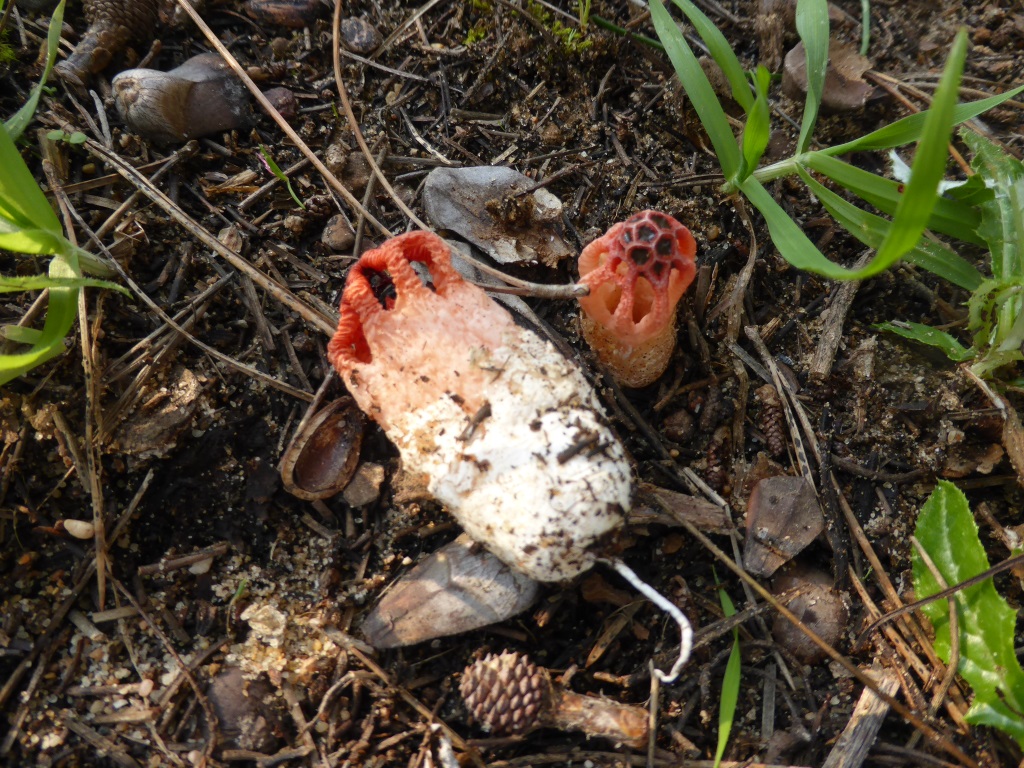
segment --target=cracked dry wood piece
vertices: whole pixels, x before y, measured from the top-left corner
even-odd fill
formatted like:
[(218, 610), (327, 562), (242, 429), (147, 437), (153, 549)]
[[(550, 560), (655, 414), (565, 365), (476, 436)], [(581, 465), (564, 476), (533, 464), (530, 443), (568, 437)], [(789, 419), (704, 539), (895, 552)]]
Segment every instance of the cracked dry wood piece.
[[(866, 758), (890, 709), (888, 704), (877, 696), (872, 690), (865, 687), (844, 730), (823, 764), (823, 768), (859, 768)], [(894, 696), (899, 688), (899, 683), (896, 672), (890, 668), (882, 670), (865, 670), (870, 676), (875, 678), (879, 688), (885, 695)]]

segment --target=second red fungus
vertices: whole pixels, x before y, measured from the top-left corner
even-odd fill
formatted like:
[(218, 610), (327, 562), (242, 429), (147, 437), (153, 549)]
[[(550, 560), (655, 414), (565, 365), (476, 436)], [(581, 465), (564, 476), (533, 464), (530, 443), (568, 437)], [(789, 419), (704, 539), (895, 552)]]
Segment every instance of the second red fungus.
[(694, 278), (696, 244), (689, 230), (669, 215), (655, 211), (642, 211), (609, 229), (606, 234), (589, 244), (579, 256), (580, 282), (590, 286), (590, 295), (580, 298), (585, 336), (602, 361), (622, 384), (633, 387), (644, 386), (654, 381), (665, 370), (675, 342), (675, 311), (679, 300)]

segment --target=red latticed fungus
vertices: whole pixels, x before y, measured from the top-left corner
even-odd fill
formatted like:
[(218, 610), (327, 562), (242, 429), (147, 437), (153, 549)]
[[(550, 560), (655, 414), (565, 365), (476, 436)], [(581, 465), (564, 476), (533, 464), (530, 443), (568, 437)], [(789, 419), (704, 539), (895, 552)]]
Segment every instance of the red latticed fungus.
[(645, 747), (648, 736), (648, 712), (643, 708), (603, 698), (575, 693), (553, 683), (546, 669), (539, 667), (523, 654), (506, 652), (497, 655), (491, 654), (467, 667), (460, 683), (460, 691), (471, 714), (483, 727), (498, 736), (517, 735), (542, 727), (581, 731), (592, 737), (604, 738), (636, 748)]
[[(352, 268), (342, 297), (339, 326), (327, 352), (358, 405), (381, 426), (400, 451), (406, 469), (426, 476), (429, 491), (455, 515), (467, 533), (511, 566), (540, 582), (571, 578), (595, 564), (600, 542), (621, 525), (630, 501), (630, 471), (622, 447), (608, 425), (596, 396), (581, 372), (546, 341), (516, 325), (511, 315), (479, 288), (463, 280), (451, 265), (449, 248), (430, 232), (409, 232), (366, 254)], [(418, 261), (429, 273), (429, 286), (412, 267)]]
[(694, 278), (696, 244), (689, 230), (669, 215), (655, 211), (642, 211), (615, 225), (585, 248), (579, 258), (580, 282), (590, 287), (590, 294), (579, 299), (582, 308), (581, 323), (584, 336), (601, 361), (624, 387), (642, 387), (654, 382), (666, 369), (676, 342), (675, 316), (678, 302)]

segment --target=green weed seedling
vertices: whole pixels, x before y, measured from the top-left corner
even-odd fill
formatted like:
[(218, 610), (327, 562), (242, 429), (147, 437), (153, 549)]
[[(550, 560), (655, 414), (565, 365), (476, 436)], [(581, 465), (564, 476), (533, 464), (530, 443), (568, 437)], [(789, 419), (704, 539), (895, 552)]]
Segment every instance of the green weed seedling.
[[(1024, 674), (1014, 649), (1016, 613), (998, 593), (991, 578), (957, 592), (954, 597), (959, 639), (959, 672), (973, 689), (974, 699), (966, 715), (969, 723), (998, 727), (1010, 735), (1024, 749)], [(978, 529), (964, 494), (952, 483), (941, 481), (922, 508), (916, 527), (916, 538), (948, 586), (958, 584), (986, 571), (990, 566), (978, 535)], [(952, 651), (950, 613), (947, 600), (939, 599), (922, 606), (921, 610), (935, 627), (935, 651), (947, 663)], [(914, 590), (919, 600), (938, 593), (942, 588), (920, 554), (916, 552), (913, 559)]]
[[(970, 119), (1024, 91), (1024, 85), (1001, 95), (965, 104), (956, 103), (967, 47), (966, 32), (958, 33), (930, 110), (907, 117), (845, 144), (813, 150), (810, 146), (823, 91), (827, 61), (829, 32), (827, 0), (799, 0), (796, 13), (797, 29), (806, 50), (808, 87), (796, 154), (770, 166), (759, 165), (769, 137), (766, 73), (759, 69), (750, 78), (719, 29), (689, 0), (674, 0), (728, 78), (733, 98), (747, 114), (741, 141), (736, 140), (723, 108), (683, 34), (660, 1), (650, 3), (652, 21), (682, 83), (709, 136), (726, 179), (723, 192), (743, 195), (759, 210), (781, 255), (795, 267), (835, 279), (863, 279), (877, 274), (904, 258), (959, 286), (975, 291), (985, 279), (972, 264), (947, 247), (923, 236), (926, 228), (970, 243), (984, 244), (976, 231), (979, 213), (967, 200), (938, 196), (938, 186), (945, 173), (948, 143), (953, 126)], [(850, 269), (831, 261), (818, 249), (762, 185), (770, 180), (797, 174), (839, 224), (877, 253), (862, 269)], [(854, 151), (877, 151), (917, 143), (910, 180), (904, 185), (856, 167), (838, 158)], [(823, 175), (892, 218), (865, 211), (819, 183), (811, 174)]]
[(62, 141), (74, 146), (84, 144), (87, 140), (87, 136), (80, 131), (76, 131), (69, 134), (61, 129), (56, 129), (48, 132), (47, 137), (49, 140), (57, 142)]
[[(43, 275), (12, 277), (0, 276), (0, 293), (48, 290), (48, 306), (43, 328), (39, 329), (17, 325), (0, 327), (0, 334), (6, 341), (28, 347), (24, 351), (0, 355), (0, 386), (65, 351), (64, 340), (76, 319), (79, 289), (85, 286), (111, 288), (127, 293), (124, 288), (108, 282), (84, 276), (84, 272), (105, 276), (111, 275), (110, 269), (90, 254), (72, 244), (64, 235), (59, 220), (17, 149), (15, 140), (31, 122), (46, 74), (24, 107), (5, 124), (0, 124), (0, 249), (37, 256), (51, 256), (47, 273)], [(51, 21), (48, 43), (47, 74), (55, 59), (64, 4), (62, 0)]]
[(284, 183), (290, 196), (299, 208), (305, 210), (306, 207), (295, 191), (288, 176), (283, 172), (275, 161), (265, 145), (260, 144), (259, 147), (263, 161), (272, 174), (280, 181)]
[[(718, 740), (713, 764), (713, 768), (719, 768), (726, 749), (735, 719), (741, 680), (741, 656), (739, 640), (739, 630), (736, 626), (733, 630), (733, 641), (722, 682), (722, 690), (720, 700)], [(715, 580), (719, 587), (719, 595), (724, 617), (730, 617), (736, 614), (736, 609), (731, 599), (721, 586), (715, 572)]]
[(1024, 329), (1024, 165), (991, 142), (973, 132), (961, 131), (962, 138), (975, 155), (971, 167), (976, 173), (968, 182), (948, 190), (947, 195), (971, 206), (974, 212), (974, 231), (990, 252), (991, 277), (983, 279), (974, 290), (968, 304), (968, 331), (972, 339), (971, 347), (966, 347), (950, 333), (918, 323), (900, 322), (883, 323), (879, 327), (920, 343), (940, 348), (953, 361), (970, 362), (973, 372), (987, 378), (1001, 368), (1023, 361)]

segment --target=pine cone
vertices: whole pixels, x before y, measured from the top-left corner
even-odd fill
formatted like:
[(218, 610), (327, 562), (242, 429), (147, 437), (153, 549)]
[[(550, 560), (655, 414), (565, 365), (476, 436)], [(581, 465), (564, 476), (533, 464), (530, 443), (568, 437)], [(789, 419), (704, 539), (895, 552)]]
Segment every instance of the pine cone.
[(521, 733), (537, 727), (540, 716), (549, 704), (551, 685), (547, 672), (533, 664), (524, 654), (505, 652), (499, 655), (490, 654), (465, 669), (460, 685), (460, 691), (472, 716), (495, 735), (507, 735)]

